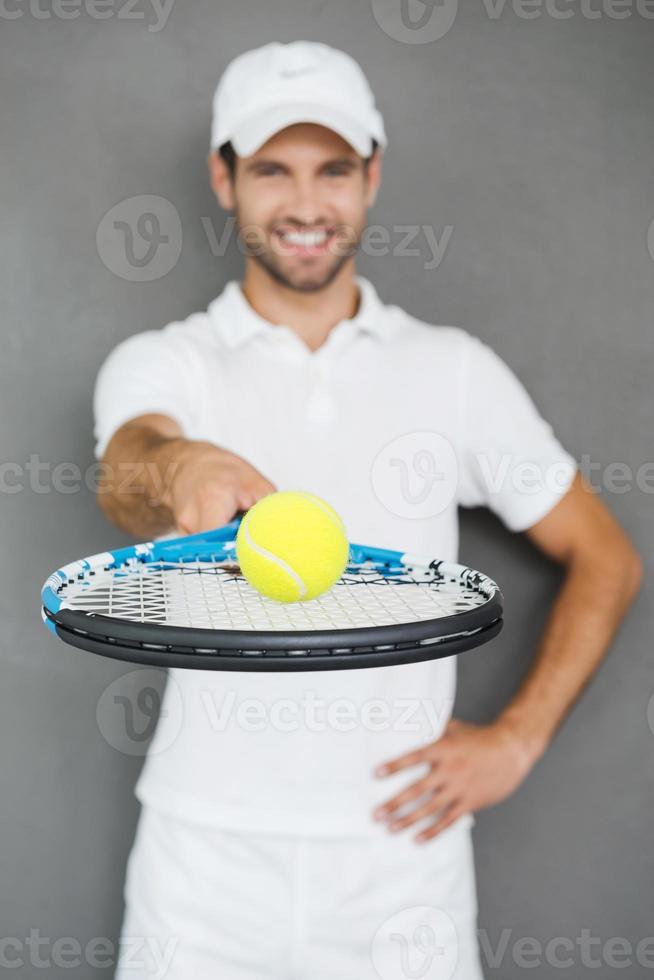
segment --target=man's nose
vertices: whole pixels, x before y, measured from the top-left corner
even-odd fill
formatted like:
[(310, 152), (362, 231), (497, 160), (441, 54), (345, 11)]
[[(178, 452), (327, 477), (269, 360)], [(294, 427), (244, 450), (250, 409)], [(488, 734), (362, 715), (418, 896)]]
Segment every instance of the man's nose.
[(292, 196), (289, 202), (289, 213), (295, 220), (304, 225), (313, 226), (326, 223), (325, 209), (318, 190), (312, 181), (295, 181)]

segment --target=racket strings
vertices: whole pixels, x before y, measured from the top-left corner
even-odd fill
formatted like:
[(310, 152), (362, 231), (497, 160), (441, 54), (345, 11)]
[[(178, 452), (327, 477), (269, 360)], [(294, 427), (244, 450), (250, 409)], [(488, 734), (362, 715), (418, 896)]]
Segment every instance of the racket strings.
[(315, 631), (393, 625), (442, 618), (479, 607), (487, 601), (488, 595), (476, 582), (455, 578), (447, 580), (436, 571), (428, 568), (380, 567), (372, 562), (348, 568), (343, 577), (329, 592), (309, 602), (285, 604), (266, 599), (248, 585), (237, 566), (224, 560), (214, 562), (205, 560), (174, 562), (133, 562), (119, 568), (105, 569), (65, 584), (60, 591), (61, 602), (66, 608), (143, 623), (211, 629), (259, 631)]

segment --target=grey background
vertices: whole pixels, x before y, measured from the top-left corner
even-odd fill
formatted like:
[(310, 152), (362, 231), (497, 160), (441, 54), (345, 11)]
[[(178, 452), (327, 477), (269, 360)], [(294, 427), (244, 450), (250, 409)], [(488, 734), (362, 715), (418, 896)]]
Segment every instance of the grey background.
[[(653, 21), (641, 16), (588, 18), (572, 3), (573, 17), (523, 19), (508, 5), (493, 19), (481, 2), (465, 2), (448, 34), (430, 44), (403, 44), (380, 29), (368, 2), (178, 0), (164, 29), (152, 31), (153, 10), (142, 1), (131, 16), (98, 20), (80, 7), (75, 18), (37, 17), (25, 5), (16, 19), (0, 18), (2, 243), (2, 462), (92, 463), (91, 398), (95, 372), (121, 338), (202, 309), (242, 267), (233, 245), (224, 257), (213, 256), (200, 218), (209, 216), (219, 234), (224, 218), (210, 196), (205, 167), (212, 90), (233, 55), (271, 40), (314, 39), (342, 47), (362, 62), (385, 116), (390, 144), (384, 163), (384, 184), (370, 222), (454, 227), (442, 264), (435, 270), (424, 269), (430, 253), (413, 256), (361, 256), (359, 270), (374, 281), (384, 299), (432, 322), (458, 324), (486, 339), (518, 373), (568, 449), (603, 465), (620, 460), (635, 469), (651, 457), (653, 261), (646, 243), (653, 215)], [(0, 517), (5, 555), (0, 592), (2, 617), (0, 918), (3, 936), (24, 940), (34, 928), (48, 938), (118, 937), (124, 867), (138, 812), (131, 792), (142, 760), (111, 747), (96, 724), (96, 705), (107, 685), (127, 673), (125, 666), (83, 655), (49, 638), (39, 621), (37, 595), (44, 575), (62, 562), (127, 540), (104, 522), (88, 490), (67, 494), (27, 487), (16, 493), (2, 492)], [(646, 712), (654, 687), (651, 665), (651, 595), (641, 597), (597, 677), (530, 778), (508, 802), (478, 815), (475, 833), (482, 928), (494, 948), (508, 929), (509, 947), (498, 969), (487, 964), (487, 975), (513, 980), (526, 974), (510, 953), (519, 938), (579, 937), (586, 928), (603, 941), (622, 936), (634, 945), (652, 933), (652, 736)], [(481, 721), (492, 718), (515, 688), (531, 656), (559, 575), (521, 539), (482, 512), (464, 515), (461, 555), (502, 581), (508, 602), (506, 630), (489, 653), (460, 660), (458, 715)], [(158, 194), (175, 204), (184, 228), (181, 256), (171, 273), (152, 282), (129, 282), (110, 272), (96, 250), (96, 230), (104, 214), (119, 201), (140, 194)], [(651, 495), (634, 487), (604, 497), (651, 562)], [(650, 975), (647, 965), (584, 967), (577, 949), (573, 970), (543, 965), (529, 974), (635, 978)], [(26, 966), (13, 975), (96, 978), (111, 971)]]

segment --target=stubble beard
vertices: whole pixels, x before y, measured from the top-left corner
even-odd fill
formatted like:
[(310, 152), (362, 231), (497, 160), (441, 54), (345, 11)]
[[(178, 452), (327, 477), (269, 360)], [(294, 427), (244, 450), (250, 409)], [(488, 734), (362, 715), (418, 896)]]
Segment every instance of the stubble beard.
[(276, 255), (267, 243), (257, 242), (254, 247), (241, 236), (242, 225), (237, 211), (235, 212), (237, 230), (246, 254), (250, 257), (277, 283), (288, 289), (302, 293), (318, 292), (328, 287), (337, 277), (344, 266), (357, 252), (361, 243), (361, 234), (357, 234), (356, 239), (345, 242), (339, 242), (338, 254), (334, 256), (333, 264), (326, 270), (319, 273), (308, 270), (299, 270), (292, 275), (287, 274), (282, 265), (283, 257)]

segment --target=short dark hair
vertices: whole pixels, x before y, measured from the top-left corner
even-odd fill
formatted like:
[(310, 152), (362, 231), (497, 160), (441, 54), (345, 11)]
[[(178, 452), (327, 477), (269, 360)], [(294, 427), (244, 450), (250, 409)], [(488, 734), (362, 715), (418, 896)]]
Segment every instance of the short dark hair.
[[(237, 156), (231, 142), (228, 141), (220, 146), (217, 151), (225, 162), (229, 170), (232, 181), (235, 180)], [(380, 144), (373, 138), (372, 143), (372, 150), (370, 156), (364, 159), (364, 170), (367, 172), (371, 160)]]

